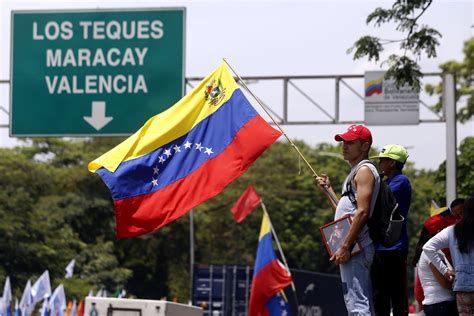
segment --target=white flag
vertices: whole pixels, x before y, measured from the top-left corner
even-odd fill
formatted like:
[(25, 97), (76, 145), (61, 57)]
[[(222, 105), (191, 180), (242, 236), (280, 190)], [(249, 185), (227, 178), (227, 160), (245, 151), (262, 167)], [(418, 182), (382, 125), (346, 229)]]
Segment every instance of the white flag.
[(39, 316), (47, 316), (48, 314), (48, 300), (46, 299), (44, 299), (40, 312)]
[(32, 309), (32, 303), (31, 288), (31, 284), (30, 280), (28, 280), (25, 286), (20, 303), (20, 307), (21, 313), (22, 316), (28, 316)]
[(60, 284), (54, 291), (49, 300), (49, 303), (50, 315), (63, 315), (66, 308), (66, 300), (64, 288), (62, 284)]
[(32, 302), (33, 306), (38, 302), (50, 296), (51, 294), (51, 288), (49, 274), (48, 270), (46, 270), (38, 279), (34, 284), (31, 289), (31, 293), (33, 300)]
[(11, 286), (9, 277), (7, 277), (5, 281), (3, 293), (3, 295), (1, 299), (0, 308), (0, 315), (3, 316), (7, 316), (9, 315), (8, 311), (10, 308), (12, 296), (11, 291)]
[(18, 299), (15, 299), (15, 305), (14, 316), (21, 316), (21, 312), (20, 312)]
[(126, 297), (126, 293), (125, 289), (122, 289), (118, 296), (118, 298), (125, 298)]
[(69, 316), (76, 316), (77, 310), (77, 303), (75, 298), (73, 301), (72, 311), (71, 309), (71, 315)]
[(75, 259), (72, 259), (66, 267), (65, 269), (66, 273), (65, 278), (72, 278), (74, 270), (75, 263)]

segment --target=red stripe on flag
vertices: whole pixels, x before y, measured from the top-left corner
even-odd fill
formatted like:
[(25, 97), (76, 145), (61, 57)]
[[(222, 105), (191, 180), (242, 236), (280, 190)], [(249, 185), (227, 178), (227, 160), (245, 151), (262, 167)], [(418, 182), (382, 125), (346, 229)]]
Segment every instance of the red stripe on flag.
[(266, 310), (265, 305), (274, 295), (291, 284), (292, 278), (289, 273), (277, 260), (273, 260), (258, 272), (254, 277), (252, 283), (251, 294), (249, 308), (249, 316), (253, 316), (268, 315), (268, 311)]
[(382, 92), (382, 88), (381, 87), (379, 88), (373, 88), (372, 90), (372, 88), (368, 91), (366, 96), (370, 96), (369, 97), (376, 93), (379, 94), (383, 93)]
[(182, 216), (195, 206), (218, 194), (232, 181), (243, 173), (263, 152), (269, 146), (282, 134), (273, 128), (258, 115), (252, 119), (240, 129), (229, 146), (219, 155), (212, 159), (207, 161), (191, 174), (158, 191), (152, 193), (115, 201), (117, 237), (120, 238), (138, 236), (158, 229)]

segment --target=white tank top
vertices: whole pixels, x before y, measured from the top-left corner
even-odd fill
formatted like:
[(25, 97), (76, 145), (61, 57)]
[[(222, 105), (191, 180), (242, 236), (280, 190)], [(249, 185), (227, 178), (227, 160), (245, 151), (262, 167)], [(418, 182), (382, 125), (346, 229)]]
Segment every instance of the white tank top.
[[(351, 185), (354, 196), (357, 196), (357, 191), (356, 187), (354, 183), (354, 179), (355, 175), (359, 169), (363, 166), (367, 166), (371, 171), (375, 179), (374, 184), (374, 189), (371, 200), (370, 209), (370, 215), (372, 214), (374, 206), (376, 202), (377, 197), (380, 187), (380, 177), (378, 172), (374, 165), (367, 160), (363, 160), (353, 167), (348, 175), (345, 180), (342, 187), (342, 195), (346, 191), (347, 185), (347, 181), (352, 181), (352, 185)], [(335, 215), (335, 220), (349, 214), (349, 215), (354, 216), (356, 211), (356, 208), (347, 195), (342, 196), (337, 205)], [(363, 248), (364, 247), (372, 243), (368, 233), (368, 228), (365, 224), (358, 238)]]

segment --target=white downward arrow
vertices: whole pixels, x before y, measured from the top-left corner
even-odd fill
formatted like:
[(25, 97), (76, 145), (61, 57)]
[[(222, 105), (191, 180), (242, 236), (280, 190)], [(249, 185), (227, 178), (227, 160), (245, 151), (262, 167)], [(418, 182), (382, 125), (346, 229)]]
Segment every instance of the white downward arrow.
[(86, 122), (87, 122), (93, 127), (97, 130), (101, 129), (110, 122), (113, 118), (114, 117), (106, 117), (105, 114), (106, 106), (106, 102), (102, 101), (93, 101), (92, 104), (92, 115), (88, 117), (86, 116), (83, 117)]

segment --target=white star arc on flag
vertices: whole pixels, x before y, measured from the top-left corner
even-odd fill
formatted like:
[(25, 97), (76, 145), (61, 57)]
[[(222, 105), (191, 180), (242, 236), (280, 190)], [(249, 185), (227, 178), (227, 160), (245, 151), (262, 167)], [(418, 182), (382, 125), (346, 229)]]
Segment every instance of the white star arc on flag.
[(206, 149), (204, 153), (208, 154), (209, 156), (213, 153), (212, 148), (205, 147), (207, 148)]
[[(181, 147), (184, 146), (184, 149), (192, 149), (193, 143), (187, 140), (185, 143), (180, 146), (176, 144), (171, 144), (171, 147), (164, 150), (163, 155), (158, 156), (158, 163), (162, 165), (173, 155), (172, 150), (174, 150), (174, 154), (182, 152)], [(210, 157), (214, 153), (211, 147), (206, 147), (201, 144), (203, 143), (194, 143), (195, 149), (202, 153), (206, 154)], [(153, 175), (157, 175), (161, 172), (157, 165), (152, 167), (153, 171)], [(151, 182), (152, 182), (154, 186), (158, 185), (158, 180), (153, 177)]]

